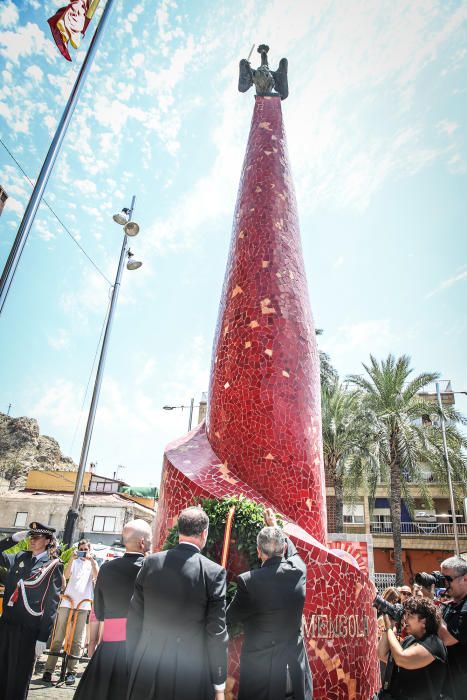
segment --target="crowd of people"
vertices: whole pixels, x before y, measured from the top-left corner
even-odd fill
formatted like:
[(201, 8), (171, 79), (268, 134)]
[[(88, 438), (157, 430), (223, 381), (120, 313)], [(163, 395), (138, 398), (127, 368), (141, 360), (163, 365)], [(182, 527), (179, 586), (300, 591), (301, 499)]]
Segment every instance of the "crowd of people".
[(381, 596), (388, 605), (378, 619), (378, 653), (381, 664), (382, 688), (376, 697), (388, 700), (462, 700), (467, 698), (467, 560), (454, 555), (441, 563), (441, 575), (446, 587), (435, 589), (435, 583), (424, 586), (415, 583), (412, 588), (408, 585), (387, 588)]
[[(227, 626), (241, 623), (244, 629), (238, 696), (239, 700), (312, 700), (312, 679), (301, 630), (306, 590), (306, 569), (293, 544), (278, 525), (271, 509), (265, 511), (265, 525), (258, 534), (257, 551), (262, 567), (238, 576), (236, 593), (226, 609), (226, 570), (201, 554), (208, 537), (209, 518), (201, 508), (194, 506), (181, 511), (178, 520), (179, 544), (172, 549), (147, 556), (151, 548), (151, 529), (145, 522), (136, 520), (127, 524), (121, 534), (126, 554), (97, 568), (89, 542), (81, 540), (65, 571), (57, 555), (53, 528), (31, 522), (29, 531), (18, 533), (0, 542), (0, 564), (8, 570), (5, 586), (4, 609), (0, 624), (0, 700), (25, 700), (35, 661), (45, 650), (49, 640), (49, 654), (43, 677), (45, 682), (50, 682), (65, 636), (70, 634), (70, 611), (73, 607), (73, 643), (67, 647), (68, 667), (65, 682), (73, 685), (87, 615), (92, 615), (101, 629), (98, 644), (77, 686), (75, 698), (108, 700), (224, 700), (227, 675), (228, 636)], [(30, 550), (6, 555), (5, 550), (25, 536), (29, 537)]]
[[(241, 623), (244, 634), (240, 663), (238, 700), (312, 700), (312, 678), (301, 630), (306, 590), (306, 566), (268, 508), (264, 525), (257, 537), (257, 551), (262, 567), (240, 574), (231, 604), (226, 607), (226, 570), (201, 554), (208, 537), (209, 519), (200, 506), (183, 509), (178, 518), (179, 546), (147, 556), (151, 548), (151, 528), (141, 519), (127, 523), (121, 535), (126, 554), (98, 568), (89, 542), (81, 539), (65, 569), (57, 555), (54, 529), (33, 521), (29, 529), (0, 541), (0, 566), (7, 569), (2, 617), (0, 621), (0, 700), (25, 700), (36, 659), (49, 647), (43, 680), (51, 684), (64, 639), (68, 637), (65, 682), (73, 685), (87, 626), (89, 662), (77, 686), (75, 696), (77, 700), (225, 700), (229, 629)], [(452, 556), (440, 565), (445, 589), (417, 585), (386, 589), (380, 601), (378, 654), (382, 665), (382, 687), (376, 697), (388, 700), (465, 700), (467, 696), (467, 560)], [(27, 535), (30, 550), (7, 555), (6, 550)]]

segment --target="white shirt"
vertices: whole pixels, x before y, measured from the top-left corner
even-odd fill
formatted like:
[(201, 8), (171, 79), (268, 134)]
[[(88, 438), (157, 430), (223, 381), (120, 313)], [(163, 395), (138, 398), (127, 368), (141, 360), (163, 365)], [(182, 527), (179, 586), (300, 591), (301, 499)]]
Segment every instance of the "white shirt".
[(49, 555), (47, 548), (46, 550), (41, 553), (42, 554), (36, 555), (32, 554), (32, 558), (36, 559), (35, 560), (35, 563), (37, 563), (37, 561), (44, 559), (48, 559)]
[[(65, 596), (70, 596), (73, 601), (73, 605), (64, 597), (59, 606), (68, 608), (72, 607), (76, 608), (79, 602), (85, 599), (93, 600), (93, 596), (94, 592), (92, 566), (90, 561), (83, 558), (79, 558), (72, 561), (71, 574), (67, 586), (64, 593)], [(91, 610), (91, 604), (89, 601), (79, 606), (79, 610)]]

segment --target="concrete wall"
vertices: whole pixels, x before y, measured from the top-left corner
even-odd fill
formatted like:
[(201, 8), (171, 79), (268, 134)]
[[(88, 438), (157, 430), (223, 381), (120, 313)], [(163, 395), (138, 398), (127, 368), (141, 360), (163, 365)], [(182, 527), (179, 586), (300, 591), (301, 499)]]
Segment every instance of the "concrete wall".
[[(452, 549), (440, 550), (436, 551), (407, 549), (402, 551), (402, 555), (404, 574), (404, 579), (406, 583), (412, 583), (415, 574), (422, 571), (429, 572), (439, 569), (442, 561), (453, 554)], [(393, 557), (393, 550), (389, 549), (380, 549), (374, 548), (375, 571), (395, 573)]]

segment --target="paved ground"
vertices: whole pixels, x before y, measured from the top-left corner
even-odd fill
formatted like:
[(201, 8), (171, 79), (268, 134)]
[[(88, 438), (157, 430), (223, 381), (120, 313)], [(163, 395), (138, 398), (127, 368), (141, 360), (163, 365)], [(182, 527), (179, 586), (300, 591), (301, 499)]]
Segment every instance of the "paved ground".
[[(28, 695), (28, 700), (72, 700), (79, 678), (84, 670), (85, 664), (79, 664), (78, 669), (78, 678), (74, 686), (67, 686), (63, 685), (58, 687), (54, 684), (58, 680), (58, 674), (54, 674), (55, 682), (52, 684), (42, 682), (42, 675), (44, 670), (45, 662), (38, 662), (36, 669), (31, 682)], [(56, 669), (59, 670), (58, 664)]]

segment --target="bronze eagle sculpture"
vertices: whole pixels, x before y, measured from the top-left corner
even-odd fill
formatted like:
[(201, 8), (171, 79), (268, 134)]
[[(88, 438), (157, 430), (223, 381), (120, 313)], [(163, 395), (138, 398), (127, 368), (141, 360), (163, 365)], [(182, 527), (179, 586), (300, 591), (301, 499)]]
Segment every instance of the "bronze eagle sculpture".
[(287, 76), (288, 66), (288, 62), (286, 58), (282, 58), (279, 63), (279, 68), (275, 71), (271, 71), (268, 64), (267, 55), (270, 47), (262, 43), (257, 50), (261, 56), (261, 64), (257, 69), (253, 69), (248, 59), (241, 59), (239, 66), (239, 77), (238, 88), (240, 92), (246, 92), (254, 83), (256, 90), (256, 94), (261, 96), (280, 95), (282, 101), (288, 97), (288, 80)]

